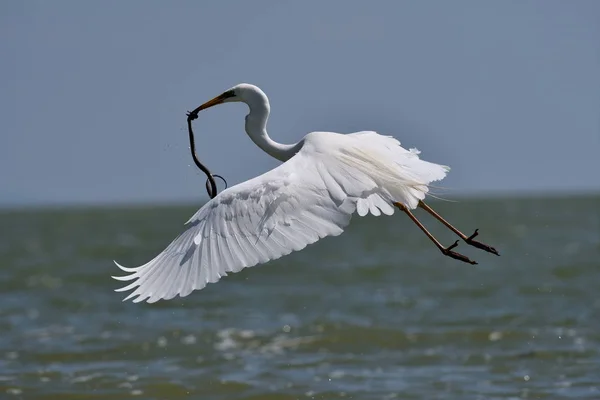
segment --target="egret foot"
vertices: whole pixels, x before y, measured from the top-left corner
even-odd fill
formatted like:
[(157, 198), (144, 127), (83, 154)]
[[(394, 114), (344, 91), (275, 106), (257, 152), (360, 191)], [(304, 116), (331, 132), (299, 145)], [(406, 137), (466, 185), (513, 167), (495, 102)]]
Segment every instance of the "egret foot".
[(496, 255), (498, 256), (500, 255), (498, 251), (495, 248), (480, 242), (474, 240), (472, 239), (478, 235), (478, 229), (476, 229), (474, 233), (470, 236), (464, 239), (463, 240), (468, 244), (475, 247)]
[(500, 255), (498, 251), (495, 248), (480, 242), (473, 240), (474, 237), (478, 236), (478, 228), (472, 235), (468, 237), (452, 225), (431, 208), (422, 201), (420, 201), (418, 206), (422, 208), (456, 234), (464, 241), (468, 244), (475, 247), (496, 255)]
[(472, 261), (467, 257), (459, 253), (452, 251), (452, 249), (458, 246), (459, 241), (457, 239), (453, 244), (445, 248), (440, 249), (444, 255), (473, 265), (479, 264), (476, 261)]

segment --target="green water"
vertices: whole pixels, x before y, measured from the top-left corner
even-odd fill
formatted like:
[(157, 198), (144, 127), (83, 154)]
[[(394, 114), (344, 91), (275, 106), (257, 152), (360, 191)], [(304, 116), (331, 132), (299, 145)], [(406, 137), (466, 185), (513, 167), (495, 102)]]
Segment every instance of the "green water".
[[(109, 277), (118, 273), (112, 258), (132, 267), (150, 259), (175, 237), (196, 207), (1, 212), (0, 217), (0, 399), (14, 399), (409, 399), (600, 399), (600, 196), (574, 199), (518, 199), (436, 202), (431, 204), (466, 233), (480, 227), (480, 240), (495, 246), (503, 254), (500, 258), (462, 244), (457, 249), (480, 263), (476, 267), (443, 257), (405, 216), (354, 218), (348, 230), (339, 237), (329, 238), (275, 262), (243, 270), (185, 298), (151, 304), (122, 303), (123, 294), (112, 290), (122, 285)], [(449, 245), (455, 238), (442, 226), (420, 212), (416, 213), (442, 242)]]

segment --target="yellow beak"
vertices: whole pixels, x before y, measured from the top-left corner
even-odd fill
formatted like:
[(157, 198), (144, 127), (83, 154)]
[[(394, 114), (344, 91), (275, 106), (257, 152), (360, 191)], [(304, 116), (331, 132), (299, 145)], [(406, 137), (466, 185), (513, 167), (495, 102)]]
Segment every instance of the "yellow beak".
[(233, 91), (227, 91), (216, 97), (206, 102), (200, 106), (196, 109), (198, 112), (219, 104), (222, 104), (225, 100), (234, 96), (235, 95)]
[(198, 117), (197, 113), (201, 111), (216, 105), (221, 104), (227, 99), (235, 96), (234, 90), (229, 90), (214, 98), (206, 102), (188, 114), (188, 120), (194, 120)]

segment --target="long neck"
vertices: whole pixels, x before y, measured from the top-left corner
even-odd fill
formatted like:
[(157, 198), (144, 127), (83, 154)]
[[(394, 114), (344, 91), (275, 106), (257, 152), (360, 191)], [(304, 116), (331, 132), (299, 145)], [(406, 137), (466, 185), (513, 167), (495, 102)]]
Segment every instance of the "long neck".
[(264, 99), (266, 101), (255, 102), (249, 103), (250, 112), (246, 117), (245, 130), (254, 143), (269, 155), (283, 162), (287, 161), (297, 153), (303, 145), (303, 141), (295, 144), (281, 144), (271, 139), (267, 132), (266, 127), (270, 111), (268, 100)]

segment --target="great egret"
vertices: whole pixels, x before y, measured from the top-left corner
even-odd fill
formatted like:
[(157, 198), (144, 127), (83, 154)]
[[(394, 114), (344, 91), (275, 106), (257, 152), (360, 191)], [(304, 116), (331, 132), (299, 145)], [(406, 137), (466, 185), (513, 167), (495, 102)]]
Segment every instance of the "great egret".
[(284, 163), (262, 175), (224, 190), (198, 210), (186, 224), (186, 229), (162, 252), (149, 262), (134, 269), (115, 264), (130, 275), (113, 277), (121, 281), (134, 281), (117, 291), (134, 290), (124, 300), (155, 302), (161, 299), (170, 299), (178, 295), (183, 297), (218, 280), (223, 276), (298, 251), (324, 237), (340, 235), (355, 212), (359, 215), (393, 215), (395, 207), (408, 215), (444, 255), (472, 264), (477, 264), (465, 256), (453, 251), (459, 241), (446, 248), (420, 223), (410, 210), (420, 207), (440, 221), (468, 244), (498, 255), (494, 248), (474, 240), (478, 230), (468, 238), (423, 202), (431, 182), (443, 179), (450, 168), (419, 159), (417, 149), (405, 150), (395, 138), (368, 131), (346, 134), (327, 132), (311, 132), (296, 144), (280, 144), (270, 138), (266, 130), (270, 109), (268, 98), (260, 88), (249, 84), (239, 84), (200, 106), (190, 114), (194, 119), (200, 111), (219, 104), (231, 102), (245, 102), (251, 110), (245, 119), (245, 130), (254, 143), (268, 154)]

